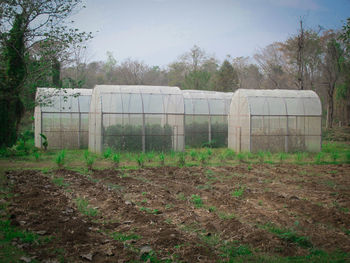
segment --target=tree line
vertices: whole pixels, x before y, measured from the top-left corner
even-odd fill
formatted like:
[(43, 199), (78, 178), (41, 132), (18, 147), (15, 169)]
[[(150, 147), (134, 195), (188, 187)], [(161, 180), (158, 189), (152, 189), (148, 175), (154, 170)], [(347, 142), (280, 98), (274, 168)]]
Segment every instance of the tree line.
[(285, 41), (273, 43), (261, 49), (253, 57), (233, 57), (228, 55), (222, 62), (198, 46), (194, 46), (165, 67), (151, 66), (141, 61), (130, 58), (118, 62), (111, 52), (107, 52), (107, 60), (88, 62), (85, 45), (92, 35), (71, 26), (69, 16), (83, 8), (81, 0), (2, 0), (0, 6), (0, 147), (10, 147), (16, 142), (20, 127), (26, 113), (30, 117), (35, 105), (35, 93), (37, 87), (78, 88), (92, 88), (97, 84), (142, 85), (160, 85), (177, 86), (183, 89), (194, 89), (232, 92), (239, 88), (256, 89), (308, 89), (316, 91), (322, 100), (327, 127), (331, 127), (337, 120), (348, 126), (350, 121), (350, 104), (349, 100), (350, 72), (349, 44), (350, 40), (350, 17), (342, 28), (331, 30), (305, 30), (301, 27), (299, 32)]

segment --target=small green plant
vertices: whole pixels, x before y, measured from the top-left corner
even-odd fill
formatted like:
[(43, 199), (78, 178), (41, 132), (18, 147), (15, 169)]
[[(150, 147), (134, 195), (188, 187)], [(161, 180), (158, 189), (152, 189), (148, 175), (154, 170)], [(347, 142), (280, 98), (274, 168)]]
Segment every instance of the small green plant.
[(240, 245), (237, 241), (232, 241), (234, 242), (225, 242), (225, 243), (220, 249), (221, 254), (219, 255), (229, 261), (226, 262), (235, 262), (234, 258), (242, 256), (245, 256), (252, 255), (252, 252), (248, 246), (244, 245)]
[(94, 217), (98, 215), (98, 211), (97, 209), (88, 207), (89, 206), (88, 201), (82, 198), (79, 198), (75, 199), (75, 202), (79, 211), (83, 214), (92, 217)]
[(197, 153), (196, 150), (192, 149), (190, 152), (190, 156), (192, 161), (195, 161), (197, 157)]
[(213, 153), (212, 149), (208, 148), (207, 149), (206, 153), (208, 157), (208, 159), (211, 159)]
[(218, 157), (218, 158), (221, 163), (225, 163), (226, 162), (226, 158), (225, 153), (224, 154), (223, 152), (219, 154)]
[(248, 171), (251, 171), (253, 169), (250, 163), (247, 168)]
[(136, 159), (137, 163), (139, 167), (139, 168), (143, 168), (144, 166), (144, 154), (142, 153), (138, 155), (137, 154)]
[(47, 137), (43, 134), (41, 132), (40, 135), (43, 140), (42, 144), (44, 148), (44, 151), (47, 151), (48, 143)]
[(184, 167), (186, 163), (186, 152), (179, 152), (178, 155), (178, 164), (180, 167)]
[(159, 157), (160, 165), (163, 166), (165, 165), (165, 156), (163, 152), (162, 151), (159, 155)]
[(152, 150), (151, 152), (147, 152), (146, 157), (148, 162), (150, 162), (154, 159), (155, 155), (155, 154)]
[(217, 210), (215, 206), (209, 206), (208, 209), (209, 212), (211, 213), (216, 211)]
[(283, 153), (279, 153), (278, 158), (280, 163), (284, 163), (284, 162), (287, 158), (287, 154), (282, 152)]
[(131, 240), (137, 240), (141, 238), (139, 235), (133, 233), (129, 234), (126, 234), (118, 232), (113, 232), (115, 233), (111, 233), (113, 234), (111, 235), (114, 240), (118, 241), (123, 242)]
[(245, 154), (243, 152), (239, 152), (237, 155), (237, 158), (240, 163), (244, 162), (245, 160)]
[(203, 206), (203, 202), (200, 196), (198, 195), (192, 195), (191, 197), (191, 201), (195, 206), (197, 208), (201, 208)]
[(152, 209), (145, 207), (141, 206), (143, 207), (140, 207), (140, 211), (142, 211), (146, 212), (150, 214), (160, 214), (160, 211), (157, 209)]
[(177, 196), (178, 199), (182, 201), (186, 201), (187, 199), (184, 194), (185, 193), (179, 193)]
[(264, 163), (265, 159), (265, 152), (261, 151), (258, 152), (258, 157), (259, 161), (261, 164)]
[(65, 182), (63, 177), (53, 177), (52, 180), (52, 182), (56, 185), (60, 187), (67, 188), (68, 188), (70, 184)]
[(120, 163), (120, 155), (119, 153), (115, 153), (114, 155), (113, 153), (112, 160), (115, 167), (116, 168), (118, 168)]
[(106, 159), (110, 158), (112, 154), (112, 152), (111, 148), (108, 147), (103, 153), (103, 157)]
[(230, 220), (234, 218), (235, 218), (235, 217), (234, 213), (229, 213), (219, 212), (218, 215), (220, 219), (225, 220)]
[(315, 162), (316, 164), (320, 164), (324, 162), (324, 154), (323, 152), (319, 152), (315, 157)]
[(87, 166), (88, 170), (90, 170), (91, 172), (92, 168), (93, 165), (95, 161), (94, 155), (93, 157), (87, 149), (84, 153), (84, 156), (85, 162)]
[(201, 165), (205, 165), (207, 162), (208, 157), (206, 153), (205, 152), (201, 152), (199, 155), (199, 160), (201, 164)]
[(339, 158), (339, 153), (340, 152), (335, 151), (331, 152), (331, 157), (333, 162), (336, 163)]
[(59, 169), (63, 168), (63, 167), (65, 163), (65, 159), (66, 151), (64, 150), (60, 150), (62, 151), (59, 151), (55, 158), (55, 161)]
[(234, 160), (236, 155), (235, 151), (231, 149), (226, 149), (224, 153), (226, 159), (229, 160)]
[(40, 152), (36, 151), (35, 152), (34, 150), (33, 155), (36, 161), (39, 161), (41, 156)]
[(237, 197), (238, 198), (242, 197), (242, 196), (244, 193), (245, 187), (240, 185), (231, 193), (233, 197)]

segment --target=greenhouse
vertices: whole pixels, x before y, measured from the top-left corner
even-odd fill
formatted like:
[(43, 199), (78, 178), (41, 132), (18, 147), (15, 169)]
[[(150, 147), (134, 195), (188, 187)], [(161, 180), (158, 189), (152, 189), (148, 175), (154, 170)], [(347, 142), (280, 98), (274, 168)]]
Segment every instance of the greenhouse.
[(210, 91), (188, 90), (184, 90), (183, 94), (185, 106), (185, 145), (191, 147), (201, 147), (208, 144), (215, 147), (227, 147), (227, 118), (233, 93), (227, 92), (229, 93)]
[(171, 150), (180, 151), (184, 150), (184, 106), (182, 93), (180, 89), (176, 87), (156, 86), (146, 86), (98, 85), (93, 89), (89, 119), (89, 149), (94, 152), (100, 153), (105, 149), (110, 148), (117, 151), (167, 151)]
[(35, 120), (35, 146), (41, 148), (43, 147), (44, 138), (39, 134), (43, 134), (47, 139), (49, 149), (80, 149), (88, 147), (88, 115), (90, 108), (90, 102), (92, 91), (91, 89), (67, 89), (45, 88), (37, 88), (36, 101), (37, 105), (35, 108), (34, 116)]
[(251, 90), (239, 89), (233, 95), (230, 109), (228, 127), (229, 125), (228, 146), (236, 151), (247, 151), (256, 152), (260, 151), (283, 152), (288, 152), (305, 151), (316, 152), (321, 150), (321, 116), (322, 112), (320, 99), (316, 93), (310, 90)]

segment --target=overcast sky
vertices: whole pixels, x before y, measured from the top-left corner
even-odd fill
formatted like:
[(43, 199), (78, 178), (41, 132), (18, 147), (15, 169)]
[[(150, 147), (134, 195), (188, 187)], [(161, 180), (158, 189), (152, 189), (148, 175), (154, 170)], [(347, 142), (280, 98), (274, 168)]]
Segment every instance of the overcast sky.
[(84, 31), (93, 32), (95, 37), (89, 44), (88, 61), (106, 60), (106, 52), (111, 51), (118, 62), (128, 57), (140, 60), (149, 65), (165, 66), (174, 61), (182, 54), (190, 50), (194, 45), (198, 45), (208, 53), (215, 55), (221, 62), (229, 53), (232, 57), (245, 56), (251, 56), (261, 48), (276, 41), (283, 41), (293, 35), (297, 34), (299, 17), (303, 18), (306, 28), (317, 29), (319, 25), (326, 29), (340, 28), (350, 16), (350, 0), (85, 0), (86, 7), (73, 17), (76, 26)]

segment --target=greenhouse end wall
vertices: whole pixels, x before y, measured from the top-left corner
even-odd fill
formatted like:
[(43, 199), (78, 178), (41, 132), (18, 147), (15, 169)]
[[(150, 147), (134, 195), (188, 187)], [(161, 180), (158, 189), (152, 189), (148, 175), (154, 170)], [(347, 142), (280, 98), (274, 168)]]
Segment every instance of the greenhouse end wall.
[(99, 85), (94, 88), (91, 104), (89, 118), (89, 150), (100, 153), (103, 152), (106, 148), (110, 148), (116, 151), (168, 151), (172, 149), (176, 151), (183, 151), (184, 147), (184, 116), (183, 97), (180, 89), (176, 87), (150, 86)]
[(48, 149), (87, 149), (88, 145), (88, 114), (90, 106), (90, 101), (92, 90), (86, 89), (67, 89), (45, 88), (37, 88), (36, 101), (37, 105), (34, 112), (35, 124), (35, 146), (43, 149), (43, 139), (40, 133), (46, 136), (48, 143)]
[(247, 151), (256, 152), (260, 151), (283, 152), (290, 152), (305, 151), (316, 152), (321, 150), (321, 103), (316, 93), (312, 91), (280, 90), (239, 90), (233, 95), (231, 106), (229, 120), (229, 147), (238, 151)]

